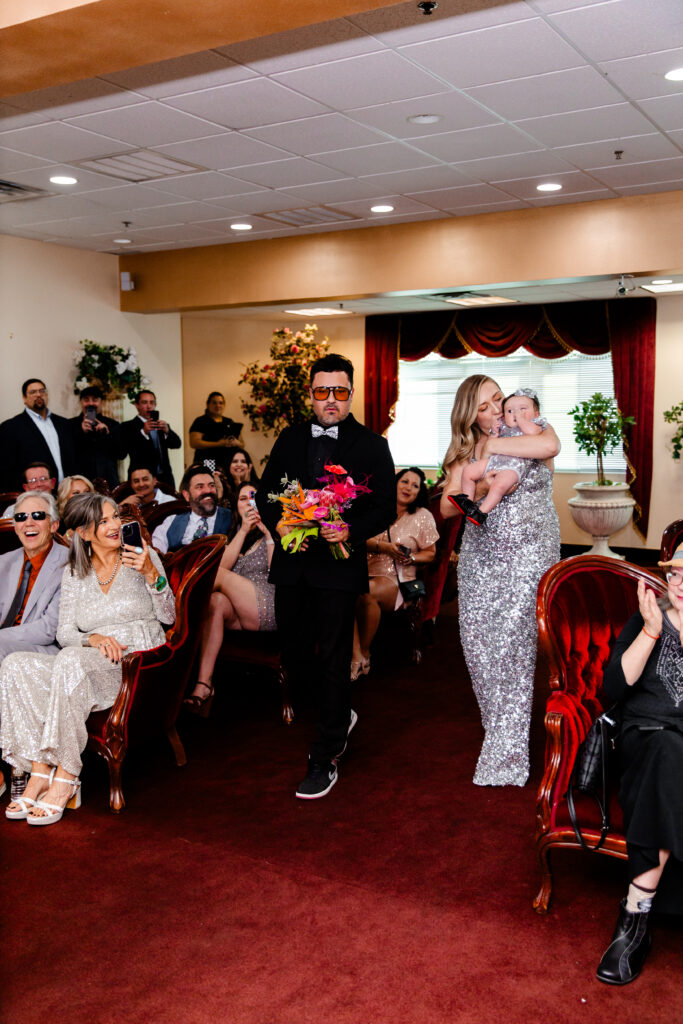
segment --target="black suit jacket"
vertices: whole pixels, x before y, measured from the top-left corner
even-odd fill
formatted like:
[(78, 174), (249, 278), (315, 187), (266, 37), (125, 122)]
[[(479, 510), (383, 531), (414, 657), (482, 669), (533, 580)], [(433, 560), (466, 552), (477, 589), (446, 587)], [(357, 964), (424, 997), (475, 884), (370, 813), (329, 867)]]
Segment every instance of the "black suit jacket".
[(97, 478), (104, 478), (112, 491), (119, 483), (117, 461), (126, 457), (121, 437), (121, 426), (118, 421), (101, 414), (97, 418), (108, 427), (109, 433), (92, 431), (84, 432), (82, 426), (84, 413), (69, 420), (72, 429), (73, 443), (76, 456), (77, 472), (85, 476), (92, 481)]
[(170, 429), (168, 435), (159, 431), (160, 449), (158, 451), (151, 438), (143, 436), (141, 432), (143, 424), (142, 420), (138, 416), (121, 424), (121, 435), (124, 449), (130, 457), (131, 465), (139, 465), (148, 467), (153, 470), (158, 480), (175, 488), (175, 484), (167, 450), (180, 448), (182, 443), (180, 437)]
[(259, 513), (276, 541), (269, 579), (274, 584), (293, 585), (303, 581), (314, 587), (363, 592), (368, 590), (366, 540), (385, 530), (396, 518), (396, 493), (394, 465), (386, 440), (360, 424), (350, 414), (339, 426), (339, 436), (332, 456), (334, 463), (342, 465), (358, 483), (366, 480), (372, 494), (358, 496), (343, 516), (349, 527), (349, 543), (352, 549), (351, 556), (345, 560), (335, 560), (326, 541), (319, 539), (309, 542), (308, 551), (293, 554), (282, 550), (276, 531), (281, 505), (268, 501), (268, 493), (282, 493), (281, 478), (298, 479), (304, 488), (319, 486), (318, 482), (309, 477), (308, 446), (316, 443), (311, 434), (311, 423), (306, 423), (285, 429), (276, 441), (259, 484), (256, 497)]
[[(33, 462), (44, 461), (50, 468), (51, 475), (57, 478), (58, 472), (48, 446), (41, 432), (26, 410), (0, 424), (0, 450), (2, 454), (0, 461), (0, 490), (22, 490), (24, 479), (23, 475), (25, 468)], [(51, 420), (58, 436), (63, 473), (66, 477), (77, 471), (70, 423), (68, 419), (51, 413)]]

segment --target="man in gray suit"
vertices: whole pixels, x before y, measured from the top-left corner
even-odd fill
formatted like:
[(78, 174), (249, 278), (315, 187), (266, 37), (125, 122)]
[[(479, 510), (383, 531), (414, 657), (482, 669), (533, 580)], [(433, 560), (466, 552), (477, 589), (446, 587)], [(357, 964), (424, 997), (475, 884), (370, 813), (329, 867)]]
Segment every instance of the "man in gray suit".
[[(53, 542), (59, 523), (59, 517), (55, 500), (49, 493), (27, 491), (17, 497), (14, 508), (14, 528), (22, 547), (0, 556), (0, 664), (7, 654), (24, 651), (56, 655), (59, 649), (55, 641), (59, 612), (59, 605), (62, 573), (68, 557), (68, 548)], [(12, 781), (12, 793), (13, 799), (22, 792), (27, 779), (18, 774)], [(6, 786), (0, 773), (0, 796)]]

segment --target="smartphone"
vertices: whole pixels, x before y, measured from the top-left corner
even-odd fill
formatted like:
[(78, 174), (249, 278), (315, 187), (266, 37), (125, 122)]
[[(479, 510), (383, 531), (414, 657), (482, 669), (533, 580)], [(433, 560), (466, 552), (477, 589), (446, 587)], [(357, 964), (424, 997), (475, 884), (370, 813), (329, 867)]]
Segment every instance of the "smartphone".
[(141, 532), (139, 523), (133, 521), (122, 524), (121, 533), (122, 544), (131, 545), (129, 546), (142, 548), (143, 545)]
[(85, 419), (86, 419), (92, 422), (95, 422), (97, 418), (97, 412), (95, 406), (87, 406), (85, 409)]
[(398, 549), (400, 550), (402, 554), (406, 557), (410, 556), (412, 550), (408, 546), (401, 544), (397, 544)]
[(153, 422), (157, 422), (159, 419), (159, 411), (155, 409), (156, 410), (151, 410), (149, 414), (149, 419)]

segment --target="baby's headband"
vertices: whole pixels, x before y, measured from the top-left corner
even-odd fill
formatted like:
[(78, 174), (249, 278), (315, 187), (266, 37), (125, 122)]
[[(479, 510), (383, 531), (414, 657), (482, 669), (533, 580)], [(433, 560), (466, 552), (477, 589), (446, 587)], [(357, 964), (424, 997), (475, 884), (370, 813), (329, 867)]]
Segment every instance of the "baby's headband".
[(528, 397), (534, 401), (534, 402), (538, 403), (538, 397), (536, 393), (532, 389), (528, 388), (520, 388), (513, 392), (513, 396), (523, 397)]

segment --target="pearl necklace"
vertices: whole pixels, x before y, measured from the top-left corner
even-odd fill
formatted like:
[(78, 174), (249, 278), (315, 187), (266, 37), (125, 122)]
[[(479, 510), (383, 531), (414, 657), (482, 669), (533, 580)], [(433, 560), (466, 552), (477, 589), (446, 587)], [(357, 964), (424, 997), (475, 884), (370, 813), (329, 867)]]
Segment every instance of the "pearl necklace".
[(118, 570), (120, 563), (121, 559), (121, 555), (120, 550), (113, 570), (111, 574), (107, 579), (103, 581), (98, 578), (96, 571), (95, 573), (97, 581), (100, 586), (106, 586), (111, 583), (115, 576)]

